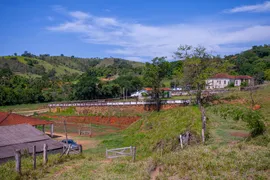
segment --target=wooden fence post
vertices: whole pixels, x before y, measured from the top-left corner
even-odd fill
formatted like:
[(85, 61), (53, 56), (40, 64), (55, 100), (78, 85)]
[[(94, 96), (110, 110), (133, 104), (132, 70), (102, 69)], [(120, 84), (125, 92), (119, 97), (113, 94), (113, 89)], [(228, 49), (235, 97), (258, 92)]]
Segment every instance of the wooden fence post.
[(82, 151), (82, 145), (80, 143), (79, 148), (79, 152), (81, 155)]
[(48, 161), (47, 152), (48, 147), (47, 144), (44, 144), (43, 153), (43, 162), (44, 166)]
[(20, 150), (16, 150), (15, 153), (15, 157), (16, 165), (15, 169), (17, 173), (21, 174), (21, 154)]
[(133, 162), (135, 162), (136, 156), (136, 146), (132, 148), (134, 149), (132, 150), (133, 154)]
[(32, 153), (33, 161), (33, 169), (36, 169), (36, 147), (34, 144)]
[(68, 156), (71, 149), (71, 143), (70, 145), (69, 143), (68, 148), (66, 152), (66, 156), (67, 154)]
[(108, 157), (108, 152), (106, 147), (106, 160)]

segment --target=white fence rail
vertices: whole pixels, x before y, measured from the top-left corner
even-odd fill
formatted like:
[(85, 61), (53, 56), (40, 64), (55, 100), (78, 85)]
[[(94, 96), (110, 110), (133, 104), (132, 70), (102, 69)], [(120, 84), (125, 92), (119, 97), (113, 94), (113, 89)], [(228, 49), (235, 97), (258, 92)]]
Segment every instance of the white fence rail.
[[(131, 101), (129, 102), (94, 102), (72, 103), (56, 103), (50, 104), (47, 106), (52, 107), (79, 107), (96, 106), (121, 106), (138, 105), (149, 105), (154, 104), (157, 102), (147, 101)], [(190, 100), (163, 100), (162, 99), (161, 104), (189, 104), (190, 102)]]
[(133, 160), (134, 161), (135, 161), (136, 153), (136, 147), (134, 147), (130, 146), (130, 147), (119, 148), (111, 149), (106, 149), (106, 158), (109, 159), (117, 158), (122, 157), (131, 156)]

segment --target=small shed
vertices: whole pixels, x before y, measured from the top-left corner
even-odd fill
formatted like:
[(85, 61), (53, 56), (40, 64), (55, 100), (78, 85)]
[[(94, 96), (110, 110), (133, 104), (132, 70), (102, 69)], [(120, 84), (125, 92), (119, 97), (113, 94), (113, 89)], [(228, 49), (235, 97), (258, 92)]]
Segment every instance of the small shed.
[(52, 138), (53, 136), (53, 122), (48, 121), (44, 120), (36, 119), (38, 118), (29, 117), (13, 113), (4, 112), (0, 112), (0, 126), (5, 126), (21, 124), (28, 124), (35, 127), (39, 125), (43, 126), (42, 127), (43, 132), (45, 132), (45, 125), (49, 125), (50, 127), (50, 134)]
[(47, 144), (49, 153), (53, 153), (62, 152), (63, 147), (62, 143), (54, 140), (41, 131), (28, 124), (18, 124), (20, 125), (0, 126), (0, 163), (6, 162), (8, 160), (13, 159), (15, 154), (15, 150), (20, 149), (23, 153), (26, 149), (29, 153), (32, 153), (33, 146), (36, 146), (36, 153), (42, 153), (43, 151), (44, 144)]

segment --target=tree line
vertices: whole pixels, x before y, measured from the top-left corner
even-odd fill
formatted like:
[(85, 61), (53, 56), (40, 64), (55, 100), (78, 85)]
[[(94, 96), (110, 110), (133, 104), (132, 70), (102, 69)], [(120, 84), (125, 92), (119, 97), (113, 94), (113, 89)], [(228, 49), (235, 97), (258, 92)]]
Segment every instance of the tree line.
[(258, 84), (262, 83), (266, 80), (270, 80), (270, 45), (258, 46), (253, 46), (251, 49), (238, 54), (227, 56), (223, 58), (208, 53), (207, 49), (203, 47), (194, 47), (185, 45), (179, 47), (174, 54), (176, 59), (174, 62), (168, 62), (165, 57), (159, 57), (155, 58), (150, 62), (145, 63), (144, 66), (134, 66), (127, 61), (119, 59), (113, 59), (109, 65), (97, 65), (95, 61), (86, 59), (85, 63), (90, 63), (91, 65), (84, 64), (85, 71), (82, 75), (69, 73), (57, 77), (55, 68), (47, 71), (41, 67), (36, 71), (43, 72), (39, 77), (25, 77), (13, 72), (13, 68), (21, 69), (19, 68), (38, 67), (40, 58), (55, 64), (68, 63), (72, 64), (74, 68), (79, 60), (74, 57), (68, 57), (75, 59), (65, 62), (65, 55), (59, 56), (57, 60), (47, 54), (36, 56), (28, 52), (22, 54), (26, 63), (21, 64), (17, 63), (7, 63), (9, 60), (4, 61), (0, 66), (0, 105), (10, 105), (17, 104), (58, 101), (81, 100), (86, 100), (110, 98), (118, 98), (123, 96), (123, 88), (128, 95), (132, 93), (145, 87), (153, 87), (153, 98), (158, 104), (160, 93), (160, 87), (164, 87), (164, 80), (170, 80), (170, 87), (179, 86), (188, 89), (198, 89), (197, 100), (200, 104), (200, 94), (205, 85), (205, 80), (216, 73), (225, 72), (235, 75), (249, 75), (253, 76)]

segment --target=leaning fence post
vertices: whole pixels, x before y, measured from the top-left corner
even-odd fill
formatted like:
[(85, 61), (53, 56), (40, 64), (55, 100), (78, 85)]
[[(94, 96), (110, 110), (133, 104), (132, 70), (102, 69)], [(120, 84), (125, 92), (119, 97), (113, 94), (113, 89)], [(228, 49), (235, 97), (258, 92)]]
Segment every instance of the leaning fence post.
[(36, 146), (33, 146), (32, 156), (33, 158), (33, 169), (36, 169)]
[(106, 160), (108, 157), (108, 151), (106, 147)]
[(135, 162), (136, 156), (136, 147), (137, 146), (133, 147), (133, 162)]
[(15, 157), (16, 165), (15, 169), (17, 173), (21, 174), (21, 154), (20, 150), (16, 150), (15, 153)]
[(79, 148), (79, 152), (81, 155), (82, 151), (82, 145), (80, 143)]
[(43, 153), (43, 164), (45, 165), (47, 162), (48, 161), (47, 152), (48, 147), (47, 144), (44, 144)]
[(70, 155), (69, 154), (71, 147), (71, 143), (70, 145), (69, 143), (68, 148), (66, 152), (66, 155)]

